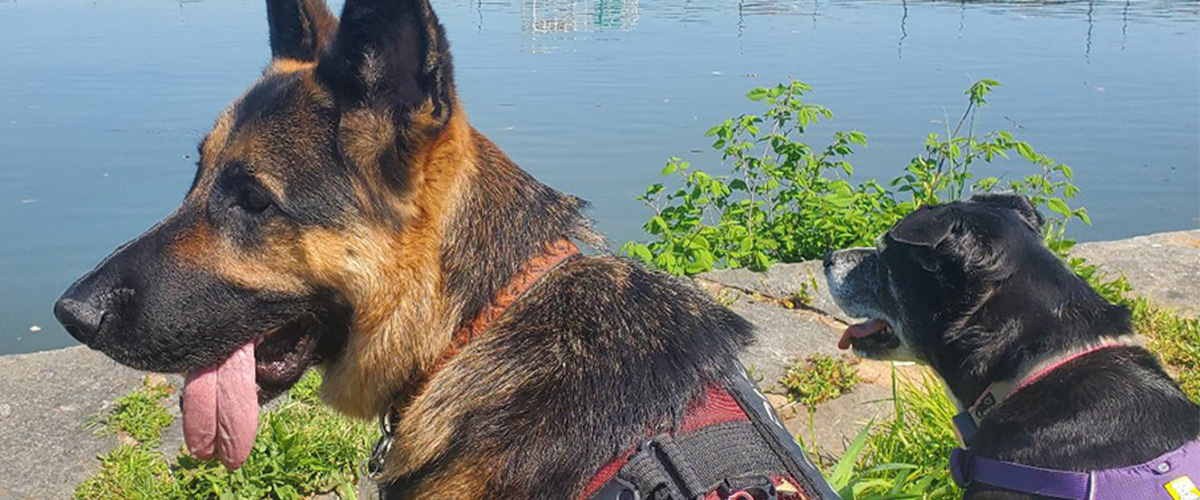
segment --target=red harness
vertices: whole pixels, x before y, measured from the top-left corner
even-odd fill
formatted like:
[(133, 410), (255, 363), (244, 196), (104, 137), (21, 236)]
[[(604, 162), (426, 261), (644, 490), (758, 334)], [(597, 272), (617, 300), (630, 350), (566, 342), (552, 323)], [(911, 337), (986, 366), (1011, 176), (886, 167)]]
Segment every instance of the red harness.
[[(735, 422), (749, 422), (750, 419), (728, 390), (716, 385), (709, 385), (703, 398), (703, 403), (694, 405), (689, 409), (680, 425), (673, 435), (684, 436), (720, 424)], [(630, 457), (636, 450), (631, 448), (601, 468), (591, 480), (580, 496), (578, 500), (588, 500), (615, 477), (628, 462)], [(786, 477), (776, 475), (771, 478), (779, 500), (805, 500), (795, 483)], [(739, 490), (729, 492), (711, 491), (705, 496), (705, 500), (754, 500), (753, 495), (745, 491)]]

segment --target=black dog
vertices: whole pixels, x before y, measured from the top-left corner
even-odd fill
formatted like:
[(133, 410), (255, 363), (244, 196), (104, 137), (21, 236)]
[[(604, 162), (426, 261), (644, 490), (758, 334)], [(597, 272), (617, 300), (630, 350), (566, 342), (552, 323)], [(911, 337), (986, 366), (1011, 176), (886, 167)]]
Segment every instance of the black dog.
[[(975, 456), (1062, 471), (1097, 471), (1143, 463), (1195, 440), (1200, 433), (1200, 412), (1168, 375), (1152, 353), (1128, 342), (1133, 333), (1128, 309), (1105, 301), (1042, 243), (1043, 218), (1026, 197), (1014, 195), (977, 195), (969, 201), (922, 208), (899, 222), (880, 241), (877, 248), (846, 249), (828, 255), (825, 262), (826, 277), (835, 300), (850, 315), (871, 320), (848, 328), (840, 344), (862, 356), (880, 359), (910, 359), (929, 364), (946, 383), (961, 407), (978, 410), (978, 430), (963, 439)], [(967, 487), (966, 499), (1053, 498), (1014, 492), (977, 482)], [(1029, 383), (993, 399), (988, 391), (1023, 381)]]

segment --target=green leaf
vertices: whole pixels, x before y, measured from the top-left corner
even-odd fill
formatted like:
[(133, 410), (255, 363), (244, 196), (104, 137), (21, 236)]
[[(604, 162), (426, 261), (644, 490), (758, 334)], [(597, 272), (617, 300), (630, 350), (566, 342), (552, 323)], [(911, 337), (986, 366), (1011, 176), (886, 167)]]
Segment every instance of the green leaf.
[(632, 249), (632, 255), (647, 264), (654, 262), (654, 254), (650, 252), (650, 248), (645, 245), (637, 244)]
[(847, 496), (847, 492), (843, 491), (849, 484), (856, 465), (864, 449), (868, 437), (873, 426), (873, 418), (859, 432), (847, 448), (841, 459), (835, 465), (833, 471), (828, 477), (830, 484), (835, 490), (839, 490), (839, 494), (843, 496)]
[(1016, 142), (1015, 145), (1017, 151), (1022, 157), (1031, 162), (1036, 162), (1036, 155), (1032, 147), (1028, 143), (1021, 141), (1023, 142)]
[(1067, 217), (1071, 217), (1072, 213), (1068, 205), (1060, 198), (1050, 198), (1046, 200), (1047, 207), (1054, 212)]
[(661, 232), (655, 234), (663, 234), (670, 233), (670, 228), (666, 221), (660, 216), (655, 216), (651, 218), (651, 223)]

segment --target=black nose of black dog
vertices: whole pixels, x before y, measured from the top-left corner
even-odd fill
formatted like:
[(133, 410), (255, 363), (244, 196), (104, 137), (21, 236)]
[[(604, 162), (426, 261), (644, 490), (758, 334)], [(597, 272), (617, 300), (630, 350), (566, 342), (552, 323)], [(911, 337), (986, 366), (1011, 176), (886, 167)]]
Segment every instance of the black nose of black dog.
[(54, 314), (57, 319), (74, 338), (85, 344), (95, 337), (99, 331), (106, 312), (102, 309), (85, 301), (78, 300), (71, 298), (63, 297), (56, 302), (54, 308)]
[(825, 268), (831, 267), (833, 258), (833, 251), (829, 251), (824, 254), (822, 261)]

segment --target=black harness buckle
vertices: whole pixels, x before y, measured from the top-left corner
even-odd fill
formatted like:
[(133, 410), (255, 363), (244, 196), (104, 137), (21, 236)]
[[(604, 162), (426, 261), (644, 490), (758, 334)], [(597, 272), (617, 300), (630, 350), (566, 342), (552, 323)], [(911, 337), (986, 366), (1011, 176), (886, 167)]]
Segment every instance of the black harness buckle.
[(717, 488), (718, 498), (733, 500), (778, 500), (778, 493), (773, 480), (765, 476), (741, 477), (739, 478), (727, 479)]

